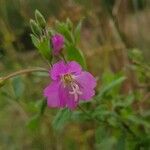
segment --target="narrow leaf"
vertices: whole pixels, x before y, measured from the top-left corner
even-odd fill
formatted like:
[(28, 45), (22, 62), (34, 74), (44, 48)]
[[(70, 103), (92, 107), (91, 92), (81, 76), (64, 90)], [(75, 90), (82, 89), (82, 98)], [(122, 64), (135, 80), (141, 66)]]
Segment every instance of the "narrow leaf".
[(73, 60), (77, 61), (83, 68), (86, 68), (86, 64), (85, 59), (83, 55), (82, 51), (81, 51), (72, 45), (70, 43), (70, 45), (66, 47), (67, 55), (68, 60), (72, 61)]
[(24, 84), (21, 78), (19, 77), (15, 77), (12, 82), (12, 84), (16, 98), (18, 98), (22, 96), (25, 89), (25, 88)]
[(75, 41), (77, 44), (80, 40), (81, 31), (82, 23), (82, 19), (77, 25), (74, 32), (75, 40)]
[(31, 34), (30, 37), (31, 35), (31, 39), (35, 47), (38, 47), (40, 41), (39, 40), (35, 35)]
[(40, 118), (39, 115), (36, 115), (31, 118), (30, 119), (27, 123), (27, 125), (26, 126), (30, 129), (34, 131), (36, 128), (37, 130), (37, 128), (39, 125)]
[(115, 87), (121, 84), (121, 83), (127, 78), (123, 76), (119, 78), (115, 80), (114, 80), (111, 82), (106, 86), (102, 89), (101, 88), (100, 92), (96, 98), (97, 99), (101, 98), (101, 97), (110, 91)]
[(61, 130), (66, 124), (71, 117), (71, 111), (67, 109), (61, 109), (63, 110), (59, 110), (54, 119), (52, 123), (53, 128), (56, 130)]

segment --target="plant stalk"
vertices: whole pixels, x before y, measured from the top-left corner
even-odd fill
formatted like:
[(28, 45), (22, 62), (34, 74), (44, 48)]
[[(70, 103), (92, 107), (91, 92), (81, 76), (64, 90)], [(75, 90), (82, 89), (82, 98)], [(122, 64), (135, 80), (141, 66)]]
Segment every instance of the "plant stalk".
[(44, 68), (33, 68), (29, 69), (26, 69), (18, 71), (15, 72), (3, 77), (0, 77), (0, 80), (3, 82), (9, 79), (19, 75), (26, 74), (33, 72), (47, 72), (48, 74), (48, 70)]

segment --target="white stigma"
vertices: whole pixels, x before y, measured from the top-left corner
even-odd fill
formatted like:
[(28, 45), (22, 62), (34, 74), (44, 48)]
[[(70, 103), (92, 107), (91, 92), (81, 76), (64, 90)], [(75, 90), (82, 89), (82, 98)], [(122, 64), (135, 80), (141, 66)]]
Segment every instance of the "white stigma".
[(75, 77), (74, 76), (70, 74), (67, 74), (62, 76), (62, 81), (65, 89), (66, 86), (72, 87), (71, 88), (72, 91), (69, 91), (69, 95), (70, 94), (74, 96), (74, 100), (77, 102), (79, 98), (79, 95), (82, 95), (82, 92), (81, 92), (79, 87), (77, 83), (75, 81)]
[(78, 101), (79, 95), (83, 94), (82, 93), (80, 90), (79, 86), (74, 82), (71, 83), (72, 91), (68, 92), (72, 95), (74, 95), (74, 100), (77, 101)]

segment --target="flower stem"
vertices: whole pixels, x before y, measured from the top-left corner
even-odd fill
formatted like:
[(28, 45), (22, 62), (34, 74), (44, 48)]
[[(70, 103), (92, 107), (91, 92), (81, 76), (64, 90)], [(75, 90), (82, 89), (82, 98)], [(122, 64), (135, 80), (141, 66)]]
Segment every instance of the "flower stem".
[(0, 78), (2, 82), (3, 81), (4, 81), (19, 75), (26, 74), (33, 72), (47, 72), (48, 74), (48, 70), (44, 68), (33, 68), (29, 69), (26, 69), (18, 71), (15, 72), (8, 75), (4, 77), (2, 77)]
[(65, 62), (66, 64), (67, 62), (67, 61), (65, 57), (62, 52), (60, 54), (62, 58)]

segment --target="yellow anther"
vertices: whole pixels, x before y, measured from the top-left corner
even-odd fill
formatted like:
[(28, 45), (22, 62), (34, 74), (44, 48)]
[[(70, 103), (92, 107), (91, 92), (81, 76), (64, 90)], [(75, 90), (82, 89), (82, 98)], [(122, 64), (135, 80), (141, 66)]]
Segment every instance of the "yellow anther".
[(73, 80), (73, 79), (71, 75), (69, 74), (67, 74), (62, 77), (62, 81), (63, 81), (65, 85), (68, 84), (69, 84), (74, 81)]

